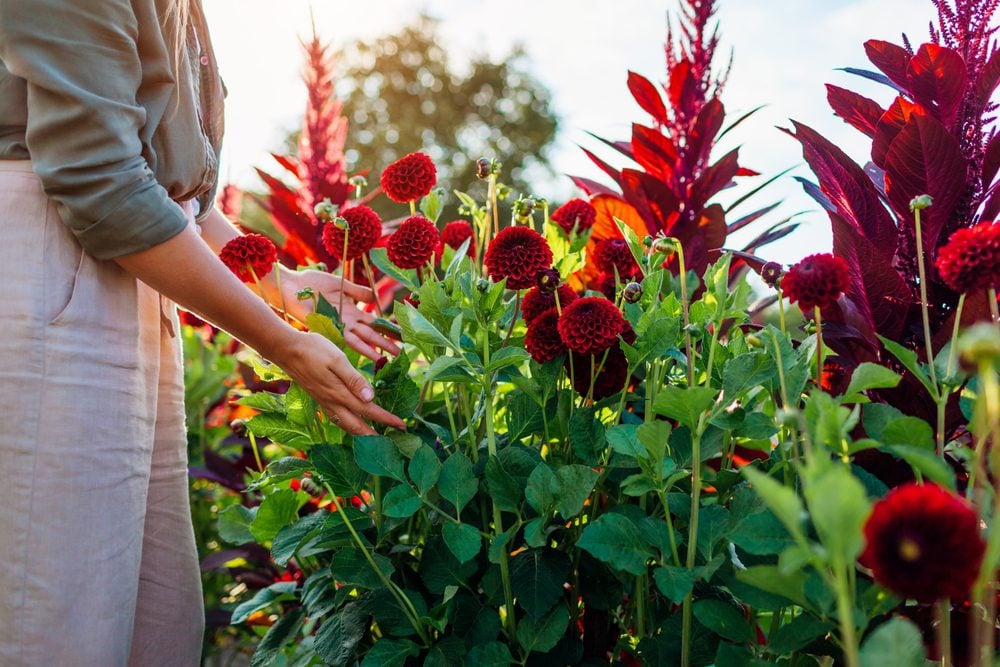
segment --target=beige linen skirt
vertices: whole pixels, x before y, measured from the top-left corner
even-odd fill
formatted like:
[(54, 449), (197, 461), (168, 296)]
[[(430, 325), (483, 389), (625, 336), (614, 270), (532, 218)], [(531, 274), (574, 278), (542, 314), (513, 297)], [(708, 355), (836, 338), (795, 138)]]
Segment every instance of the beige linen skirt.
[(112, 262), (97, 261), (84, 253), (41, 188), (29, 162), (0, 162), (0, 476), (0, 665), (7, 667), (195, 667), (200, 661), (204, 619), (199, 567), (189, 509), (181, 352), (175, 306)]

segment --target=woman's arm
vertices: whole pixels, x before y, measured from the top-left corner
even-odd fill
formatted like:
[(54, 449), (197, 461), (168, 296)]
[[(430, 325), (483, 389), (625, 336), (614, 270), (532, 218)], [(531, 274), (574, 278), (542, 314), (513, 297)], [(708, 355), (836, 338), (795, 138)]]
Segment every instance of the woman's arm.
[[(345, 429), (356, 434), (375, 433), (363, 420), (370, 419), (401, 429), (406, 427), (400, 419), (371, 402), (374, 395), (372, 388), (335, 345), (318, 334), (300, 332), (287, 324), (233, 274), (207, 246), (191, 226), (178, 235), (149, 249), (115, 258), (119, 265), (157, 291), (229, 332), (277, 364), (318, 401), (325, 411)], [(183, 257), (183, 269), (178, 259)]]

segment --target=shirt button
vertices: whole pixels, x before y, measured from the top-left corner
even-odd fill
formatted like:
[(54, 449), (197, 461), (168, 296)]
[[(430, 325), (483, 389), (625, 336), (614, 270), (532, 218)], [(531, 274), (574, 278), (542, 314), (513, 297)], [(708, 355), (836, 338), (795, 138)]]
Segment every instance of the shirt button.
[(202, 66), (208, 66), (210, 61), (209, 60), (208, 56), (204, 55), (200, 58), (200, 62)]

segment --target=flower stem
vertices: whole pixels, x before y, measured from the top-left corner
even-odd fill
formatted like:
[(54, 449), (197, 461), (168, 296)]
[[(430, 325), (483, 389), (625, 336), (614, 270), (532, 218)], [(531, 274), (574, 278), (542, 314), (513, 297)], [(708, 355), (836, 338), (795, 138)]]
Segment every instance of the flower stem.
[(787, 335), (783, 292), (778, 284), (777, 288), (779, 315), (779, 326), (782, 333)]
[[(689, 532), (685, 567), (690, 571), (694, 570), (699, 522), (701, 475), (701, 440), (703, 428), (701, 423), (692, 435), (692, 483)], [(682, 667), (688, 667), (690, 663), (690, 649), (692, 629), (692, 615), (693, 593), (689, 591), (682, 602), (682, 640), (681, 661)]]
[(338, 316), (343, 320), (343, 311), (345, 286), (347, 279), (347, 272), (349, 263), (347, 258), (348, 256), (348, 245), (350, 233), (350, 228), (345, 230), (342, 259), (341, 260), (341, 286), (339, 302)]
[(957, 353), (957, 343), (965, 297), (964, 292), (960, 297), (955, 313), (955, 319), (953, 327), (945, 376), (941, 379), (941, 383), (938, 387), (938, 393), (935, 399), (937, 409), (936, 452), (939, 457), (943, 456), (946, 436), (946, 415), (947, 405), (951, 392), (945, 385), (952, 374)]
[(914, 210), (918, 267), (920, 285), (921, 307), (927, 362), (929, 367), (929, 374), (933, 385), (937, 386), (936, 370), (934, 363), (933, 345), (930, 328), (929, 317), (929, 309), (927, 293), (927, 282), (922, 241), (921, 208)]
[(814, 305), (814, 319), (816, 326), (816, 340), (817, 370), (815, 383), (818, 388), (822, 388), (822, 376), (824, 361), (823, 357), (824, 351), (824, 346), (822, 332), (822, 318), (820, 308)]
[(846, 667), (860, 667), (860, 660), (853, 611), (853, 607), (849, 579), (847, 575), (847, 567), (841, 562), (834, 562), (837, 599), (838, 618), (841, 634), (841, 641)]
[(250, 439), (252, 449), (257, 466), (259, 472), (264, 473), (264, 467), (259, 453), (259, 449), (254, 435), (248, 428), (247, 433)]
[(281, 285), (281, 266), (280, 264), (275, 267), (275, 275), (276, 285), (281, 305), (282, 314), (286, 323), (290, 323), (285, 297)]
[(988, 291), (988, 297), (992, 319), (994, 323), (1000, 321), (1000, 313), (998, 313), (997, 296), (996, 289), (991, 287)]
[(374, 295), (374, 300), (377, 312), (379, 317), (384, 317), (384, 313), (381, 306), (379, 296), (375, 284), (373, 271), (370, 264), (367, 253), (366, 253), (361, 256), (367, 279), (370, 287)]
[(690, 331), (690, 317), (689, 300), (687, 286), (687, 274), (683, 247), (678, 241), (677, 249), (679, 264), (679, 276), (681, 291), (681, 300), (685, 338), (685, 346), (687, 362), (687, 371), (688, 387), (694, 387), (694, 371), (693, 348)]
[(939, 648), (940, 652), (940, 663), (942, 667), (952, 667), (951, 628), (951, 602), (946, 598), (938, 601), (935, 605), (935, 614), (937, 622), (936, 628)]

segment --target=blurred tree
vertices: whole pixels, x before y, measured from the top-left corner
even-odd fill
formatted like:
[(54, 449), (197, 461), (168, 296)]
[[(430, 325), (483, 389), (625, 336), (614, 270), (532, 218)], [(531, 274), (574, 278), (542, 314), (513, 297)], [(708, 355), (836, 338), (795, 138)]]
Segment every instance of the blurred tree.
[[(475, 164), (479, 157), (494, 157), (503, 163), (503, 179), (517, 191), (531, 193), (533, 189), (525, 180), (528, 167), (552, 174), (547, 155), (558, 125), (547, 89), (529, 73), (526, 54), (518, 46), (498, 63), (481, 55), (458, 67), (442, 45), (438, 19), (423, 15), (397, 33), (349, 45), (338, 55), (337, 96), (344, 101), (344, 112), (350, 120), (346, 154), (350, 173), (368, 169), (371, 187), (375, 186), (382, 169), (394, 160), (410, 152), (421, 150), (431, 156), (439, 170), (439, 181), (450, 189), (472, 189), (476, 183)], [(374, 206), (390, 207), (392, 218), (401, 214), (399, 208), (380, 196)]]

